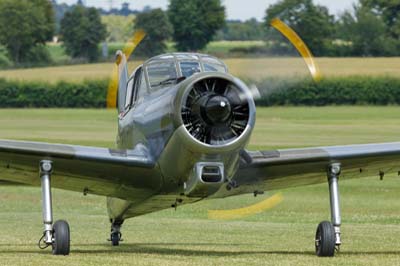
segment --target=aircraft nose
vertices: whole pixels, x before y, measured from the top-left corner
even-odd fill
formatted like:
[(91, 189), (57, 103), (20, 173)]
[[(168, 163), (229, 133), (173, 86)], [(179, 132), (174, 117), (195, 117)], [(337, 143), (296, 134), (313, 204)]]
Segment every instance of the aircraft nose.
[(229, 119), (231, 115), (231, 107), (230, 103), (226, 97), (218, 95), (215, 95), (210, 97), (203, 107), (203, 112), (207, 119), (205, 119), (211, 122), (211, 124), (222, 124), (226, 123)]

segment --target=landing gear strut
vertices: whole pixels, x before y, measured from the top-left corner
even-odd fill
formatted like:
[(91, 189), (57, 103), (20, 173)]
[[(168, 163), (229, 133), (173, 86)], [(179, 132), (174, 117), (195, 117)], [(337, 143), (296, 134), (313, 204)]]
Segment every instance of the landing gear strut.
[(47, 160), (40, 161), (40, 173), (42, 193), (42, 204), (43, 216), (44, 230), (42, 238), (39, 241), (39, 247), (42, 249), (52, 246), (52, 253), (55, 255), (68, 255), (70, 251), (70, 231), (69, 226), (67, 222), (63, 220), (56, 221), (53, 226), (52, 204), (51, 185), (51, 174), (53, 169), (51, 161)]
[(119, 220), (121, 221), (111, 221), (111, 232), (109, 241), (111, 241), (112, 246), (118, 246), (120, 241), (123, 241), (121, 231), (121, 227), (123, 223), (123, 220)]
[(334, 256), (335, 250), (339, 250), (341, 243), (341, 235), (340, 228), (341, 224), (340, 205), (339, 194), (338, 181), (341, 170), (341, 166), (338, 162), (330, 165), (327, 171), (328, 180), (329, 184), (330, 204), (331, 214), (331, 222), (325, 221), (321, 222), (318, 226), (316, 234), (315, 241), (316, 255), (324, 257), (329, 257)]

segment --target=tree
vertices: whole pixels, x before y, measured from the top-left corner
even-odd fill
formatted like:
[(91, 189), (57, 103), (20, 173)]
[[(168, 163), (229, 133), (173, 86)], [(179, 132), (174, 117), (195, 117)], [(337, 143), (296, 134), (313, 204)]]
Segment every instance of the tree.
[(303, 40), (314, 54), (318, 56), (324, 55), (329, 47), (334, 28), (334, 16), (330, 15), (328, 10), (326, 7), (314, 4), (312, 0), (282, 0), (277, 3), (269, 6), (266, 12), (265, 22), (267, 27), (269, 27), (271, 20), (278, 17), (291, 27)]
[(385, 39), (383, 44), (385, 47), (385, 52), (389, 55), (400, 55), (400, 2), (397, 0), (360, 0), (360, 6), (369, 10), (370, 12), (383, 21), (386, 26), (385, 31)]
[(360, 0), (360, 6), (367, 8), (373, 12), (376, 15), (382, 18), (387, 27), (388, 33), (394, 38), (400, 38), (400, 1), (396, 0)]
[(174, 29), (173, 37), (178, 50), (189, 51), (199, 50), (205, 47), (212, 39), (217, 30), (224, 26), (225, 18), (225, 9), (220, 0), (170, 0), (168, 15)]
[(73, 7), (66, 4), (67, 3), (63, 3), (57, 4), (58, 3), (54, 0), (52, 0), (52, 3), (55, 16), (55, 34), (58, 35), (60, 31), (60, 23), (66, 12), (72, 8)]
[(81, 5), (76, 5), (71, 10), (66, 12), (63, 19), (61, 21), (61, 26), (60, 31), (64, 47), (65, 47), (67, 54), (74, 58), (85, 58), (91, 61), (95, 61), (99, 55), (99, 50), (98, 46), (101, 41), (105, 40), (107, 34), (105, 25), (101, 21), (100, 13), (94, 8), (87, 8)]
[(29, 61), (32, 62), (32, 55), (36, 56), (36, 52), (40, 51), (44, 58), (36, 58), (36, 60), (48, 60), (48, 52), (45, 50), (44, 45), (46, 41), (51, 40), (54, 30), (54, 15), (52, 6), (50, 1), (46, 0), (21, 0), (17, 1), (9, 0), (2, 0), (0, 3), (0, 44), (5, 46), (10, 56), (15, 63), (25, 62)]
[(6, 68), (11, 66), (12, 65), (9, 59), (8, 53), (6, 48), (0, 45), (0, 68)]
[(166, 49), (166, 45), (165, 42), (171, 37), (172, 31), (172, 27), (165, 12), (158, 8), (159, 9), (154, 9), (147, 12), (144, 12), (137, 15), (135, 20), (134, 25), (135, 30), (143, 29), (146, 33), (146, 37), (143, 41), (138, 48), (137, 52), (142, 55), (149, 56), (153, 56), (159, 54), (164, 53)]
[(376, 15), (372, 10), (361, 5), (353, 5), (353, 12), (347, 11), (341, 15), (338, 24), (339, 30), (339, 38), (345, 41), (350, 42), (352, 47), (351, 51), (351, 55), (358, 56), (388, 56), (396, 54), (395, 41), (394, 39), (386, 34), (387, 30), (387, 27), (382, 17)]
[(107, 40), (107, 42), (125, 42), (131, 37), (134, 30), (133, 28), (134, 26), (134, 20), (135, 16), (133, 15), (124, 16), (118, 15), (105, 15), (101, 16), (101, 22), (105, 25), (108, 33)]

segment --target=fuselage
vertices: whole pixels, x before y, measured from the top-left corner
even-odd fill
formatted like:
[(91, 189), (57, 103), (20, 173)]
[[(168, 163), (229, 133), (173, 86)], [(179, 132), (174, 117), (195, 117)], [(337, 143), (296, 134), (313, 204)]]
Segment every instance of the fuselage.
[[(217, 195), (219, 190), (227, 185), (239, 166), (240, 151), (244, 149), (248, 142), (255, 122), (255, 106), (250, 91), (245, 84), (238, 79), (227, 73), (227, 67), (219, 60), (215, 62), (216, 66), (206, 71), (200, 54), (174, 54), (164, 60), (162, 56), (147, 61), (136, 69), (127, 83), (128, 87), (137, 83), (137, 91), (127, 92), (125, 97), (133, 97), (130, 106), (126, 100), (128, 108), (119, 113), (117, 145), (120, 149), (134, 149), (138, 147), (146, 150), (156, 163), (160, 176), (160, 186), (155, 185), (155, 195), (169, 195), (176, 198), (181, 197), (190, 198), (194, 200)], [(176, 74), (171, 78), (166, 75), (165, 84), (154, 86), (151, 70), (164, 75), (164, 68), (156, 69), (157, 65), (168, 65), (176, 68)], [(186, 64), (192, 66), (190, 73), (181, 66)], [(143, 83), (139, 84), (135, 80), (135, 76)], [(118, 209), (127, 208), (126, 204)], [(139, 78), (137, 71), (142, 72)], [(198, 70), (192, 67), (199, 66)]]

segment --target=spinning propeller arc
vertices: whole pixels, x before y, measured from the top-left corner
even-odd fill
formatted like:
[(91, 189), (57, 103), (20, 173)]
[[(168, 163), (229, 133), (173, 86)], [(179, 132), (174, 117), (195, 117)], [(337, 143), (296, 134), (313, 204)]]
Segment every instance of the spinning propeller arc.
[[(296, 49), (303, 59), (312, 77), (315, 82), (319, 82), (322, 76), (319, 67), (312, 54), (303, 40), (299, 37), (297, 33), (286, 24), (278, 18), (276, 18), (271, 21), (271, 26), (280, 32)], [(277, 193), (263, 200), (262, 201), (246, 207), (227, 210), (208, 210), (208, 217), (211, 219), (221, 219), (223, 220), (238, 219), (257, 214), (271, 209), (279, 204), (283, 199), (282, 193)], [(250, 88), (255, 99), (260, 97), (259, 91), (255, 85), (251, 85)]]
[[(241, 134), (244, 130), (248, 120), (249, 115), (248, 104), (245, 100), (247, 96), (242, 93), (235, 85), (221, 79), (215, 78), (210, 78), (194, 84), (186, 99), (181, 111), (184, 124), (186, 129), (193, 137), (202, 142), (208, 144), (222, 144), (228, 142)], [(271, 20), (271, 26), (281, 33), (292, 44), (303, 59), (314, 81), (317, 82), (321, 80), (321, 72), (311, 52), (303, 41), (294, 30), (278, 18)], [(145, 31), (140, 30), (135, 32), (133, 36), (126, 44), (123, 51), (123, 55), (117, 55), (116, 63), (113, 69), (108, 88), (107, 99), (107, 108), (116, 108), (117, 100), (118, 83), (122, 67), (126, 64), (130, 56), (146, 35)], [(271, 209), (280, 203), (283, 199), (282, 194), (278, 193), (262, 201), (247, 207), (228, 210), (209, 210), (208, 215), (209, 219), (237, 219), (256, 214)], [(258, 99), (261, 95), (255, 84), (249, 86), (253, 98)]]

